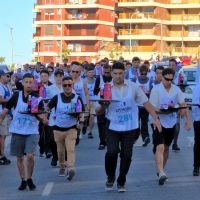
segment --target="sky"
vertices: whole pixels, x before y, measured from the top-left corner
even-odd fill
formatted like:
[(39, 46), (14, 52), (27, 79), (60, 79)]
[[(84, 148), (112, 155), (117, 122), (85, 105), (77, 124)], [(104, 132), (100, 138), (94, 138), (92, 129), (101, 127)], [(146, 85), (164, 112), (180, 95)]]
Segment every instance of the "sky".
[(33, 19), (36, 14), (32, 12), (34, 4), (37, 0), (0, 0), (0, 57), (5, 57), (5, 63), (10, 65), (12, 61), (11, 40), (11, 36), (10, 32), (11, 26), (13, 29), (13, 62), (20, 65), (26, 62), (30, 62), (32, 58), (32, 49), (34, 46), (32, 40), (35, 30), (32, 26)]

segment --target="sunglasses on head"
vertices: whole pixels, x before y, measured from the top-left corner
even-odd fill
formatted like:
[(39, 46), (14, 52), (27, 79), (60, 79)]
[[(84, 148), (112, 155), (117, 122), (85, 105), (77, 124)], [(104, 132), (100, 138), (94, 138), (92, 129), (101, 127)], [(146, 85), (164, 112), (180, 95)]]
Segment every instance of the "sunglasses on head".
[(72, 71), (72, 73), (77, 73), (78, 75), (79, 71)]
[(71, 84), (64, 84), (61, 86), (66, 87), (71, 87), (73, 85)]
[(163, 78), (167, 81), (173, 81), (173, 77), (172, 79), (165, 77)]

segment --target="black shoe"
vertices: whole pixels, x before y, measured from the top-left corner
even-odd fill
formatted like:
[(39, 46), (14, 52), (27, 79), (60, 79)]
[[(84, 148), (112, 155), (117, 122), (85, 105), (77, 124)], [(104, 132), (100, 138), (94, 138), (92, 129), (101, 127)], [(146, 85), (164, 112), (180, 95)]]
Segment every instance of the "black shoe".
[(150, 143), (150, 138), (148, 137), (147, 136), (144, 140), (144, 142), (142, 146), (145, 147)]
[(85, 126), (83, 126), (82, 130), (82, 134), (85, 135), (86, 133), (87, 127)]
[(105, 149), (105, 145), (101, 144), (100, 144), (98, 148), (100, 150), (104, 150)]
[(0, 159), (0, 165), (8, 165), (12, 162), (4, 156), (1, 158)]
[(113, 189), (114, 181), (115, 183), (115, 178), (107, 178), (106, 186), (106, 190), (112, 190)]
[(180, 151), (180, 149), (177, 144), (173, 144), (172, 146), (172, 150), (175, 151)]
[(194, 167), (193, 172), (193, 176), (199, 176), (199, 167)]
[(52, 157), (52, 154), (50, 152), (46, 154), (46, 158), (48, 159)]
[(75, 175), (75, 171), (72, 169), (70, 169), (67, 175), (67, 178), (70, 182), (72, 180)]
[(94, 138), (91, 132), (89, 134), (88, 132), (88, 137), (89, 139), (93, 139)]
[(30, 190), (35, 190), (36, 188), (35, 184), (33, 183), (32, 179), (27, 179), (27, 184)]
[(27, 181), (23, 180), (22, 179), (21, 184), (18, 189), (18, 190), (22, 190), (21, 191), (26, 189), (27, 187)]
[(52, 167), (56, 167), (57, 165), (57, 159), (53, 158), (52, 157), (51, 165)]

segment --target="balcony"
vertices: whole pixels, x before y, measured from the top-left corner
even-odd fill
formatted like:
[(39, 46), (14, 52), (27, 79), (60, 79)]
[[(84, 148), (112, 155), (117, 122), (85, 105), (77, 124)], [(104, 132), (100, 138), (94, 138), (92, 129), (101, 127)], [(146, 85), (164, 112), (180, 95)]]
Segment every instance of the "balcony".
[(200, 14), (190, 14), (184, 15), (180, 14), (178, 15), (170, 15), (170, 19), (172, 20), (176, 20), (177, 22), (177, 20), (182, 21), (195, 21), (195, 20), (199, 22), (200, 25)]
[(154, 35), (154, 30), (142, 29), (144, 30), (140, 29), (131, 29), (133, 30), (127, 29), (119, 29), (119, 35)]
[(122, 46), (123, 51), (125, 52), (129, 52), (130, 50), (136, 52), (153, 52), (153, 50), (154, 50), (152, 46), (130, 46), (132, 47), (128, 46)]
[(144, 13), (119, 13), (119, 19), (143, 19), (150, 18), (154, 18), (154, 13), (146, 12), (142, 12)]

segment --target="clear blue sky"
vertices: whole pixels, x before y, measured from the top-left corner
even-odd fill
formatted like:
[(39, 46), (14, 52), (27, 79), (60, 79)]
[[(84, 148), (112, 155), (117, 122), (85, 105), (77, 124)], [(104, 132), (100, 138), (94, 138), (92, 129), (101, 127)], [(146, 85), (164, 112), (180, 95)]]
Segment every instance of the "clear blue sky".
[(2, 56), (6, 58), (6, 63), (9, 64), (11, 63), (11, 53), (10, 30), (9, 26), (14, 28), (13, 29), (14, 52), (14, 63), (19, 64), (23, 64), (24, 62), (31, 61), (32, 57), (32, 48), (34, 47), (32, 41), (32, 36), (35, 30), (32, 26), (32, 20), (35, 15), (36, 14), (32, 12), (34, 3), (37, 1), (35, 0), (0, 0), (0, 56)]

